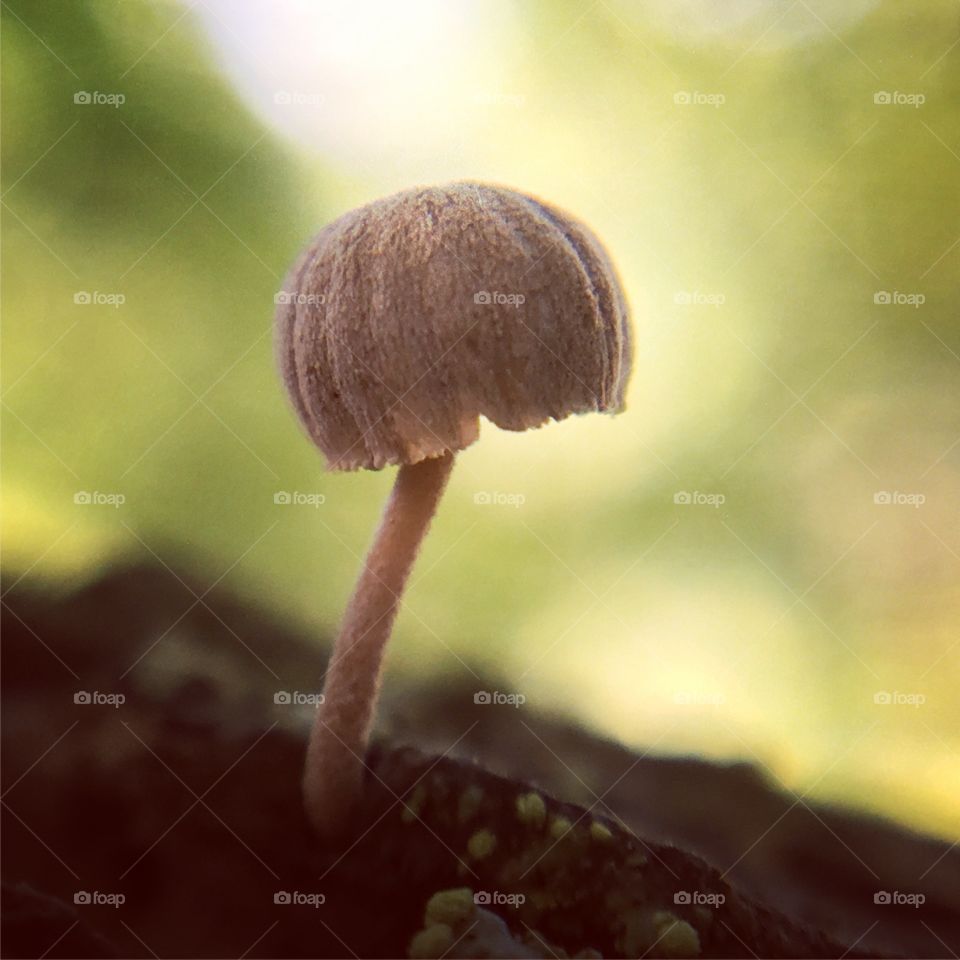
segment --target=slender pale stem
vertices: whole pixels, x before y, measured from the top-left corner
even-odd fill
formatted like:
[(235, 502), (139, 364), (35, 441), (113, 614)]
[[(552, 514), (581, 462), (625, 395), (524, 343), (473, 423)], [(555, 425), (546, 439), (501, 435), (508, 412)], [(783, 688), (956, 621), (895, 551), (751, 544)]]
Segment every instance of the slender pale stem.
[(331, 842), (344, 835), (360, 798), (366, 750), (379, 691), (382, 660), (408, 576), (449, 477), (455, 458), (450, 454), (400, 467), (378, 530), (346, 610), (327, 670), (323, 703), (319, 706), (308, 744), (303, 785), (306, 813), (317, 833)]

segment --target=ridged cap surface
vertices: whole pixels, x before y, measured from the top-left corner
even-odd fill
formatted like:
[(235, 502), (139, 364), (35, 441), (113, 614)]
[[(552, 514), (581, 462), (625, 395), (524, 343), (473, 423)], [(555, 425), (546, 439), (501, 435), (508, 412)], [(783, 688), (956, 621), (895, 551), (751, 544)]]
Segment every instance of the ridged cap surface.
[(621, 410), (632, 359), (627, 306), (618, 278), (601, 244), (587, 228), (564, 213), (521, 193), (483, 184), (459, 183), (405, 191), (349, 212), (322, 229), (287, 277), (276, 315), (276, 345), (283, 379), (304, 425), (334, 471), (414, 463), (471, 445), (479, 435), (479, 415), (508, 430), (523, 430), (578, 413)]

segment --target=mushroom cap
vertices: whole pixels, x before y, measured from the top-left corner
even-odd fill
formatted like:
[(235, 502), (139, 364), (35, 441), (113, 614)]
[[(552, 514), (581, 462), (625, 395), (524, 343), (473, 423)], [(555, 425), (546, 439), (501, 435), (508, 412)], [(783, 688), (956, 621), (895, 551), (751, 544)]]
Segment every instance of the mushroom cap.
[(378, 469), (389, 464), (409, 464), (467, 447), (478, 438), (480, 414), (505, 430), (524, 430), (580, 412), (621, 412), (632, 359), (627, 306), (618, 278), (602, 245), (584, 225), (545, 203), (508, 189), (475, 182), (408, 190), (348, 212), (322, 229), (291, 270), (277, 299), (276, 346), (283, 379), (303, 424), (333, 470)]

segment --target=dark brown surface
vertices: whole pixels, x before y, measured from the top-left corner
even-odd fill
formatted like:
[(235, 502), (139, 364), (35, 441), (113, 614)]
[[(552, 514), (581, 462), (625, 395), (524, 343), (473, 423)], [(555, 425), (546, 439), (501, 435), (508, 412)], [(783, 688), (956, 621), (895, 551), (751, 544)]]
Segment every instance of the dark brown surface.
[[(43, 594), (24, 581), (4, 598), (4, 878), (4, 956), (108, 956), (107, 940), (119, 956), (204, 957), (403, 956), (432, 893), (451, 887), (526, 893), (526, 904), (499, 910), (512, 929), (532, 928), (570, 953), (591, 946), (607, 956), (622, 955), (626, 924), (644, 944), (646, 919), (662, 908), (692, 923), (705, 956), (827, 956), (880, 954), (945, 958), (960, 952), (960, 862), (949, 845), (855, 813), (816, 806), (777, 791), (752, 767), (714, 765), (687, 758), (639, 758), (628, 750), (562, 723), (473, 704), (474, 677), (416, 693), (389, 685), (385, 719), (392, 737), (438, 753), (460, 742), (440, 761), (411, 750), (377, 748), (360, 818), (363, 840), (346, 852), (323, 851), (312, 839), (299, 806), (299, 774), (308, 714), (273, 702), (276, 690), (298, 690), (319, 673), (316, 654), (298, 638), (226, 596), (197, 599), (167, 571), (128, 567), (75, 594)], [(543, 829), (520, 821), (515, 804), (528, 780), (553, 797)], [(916, 908), (874, 904), (878, 890), (922, 892), (927, 902)], [(723, 907), (697, 909), (673, 901), (677, 892), (724, 893)], [(467, 843), (479, 828), (496, 836), (496, 851), (480, 862), (467, 853)], [(123, 693), (122, 707), (74, 704), (77, 690)], [(77, 891), (125, 895), (122, 907), (72, 905)], [(278, 891), (324, 894), (323, 906), (275, 905)], [(551, 815), (577, 824), (556, 846), (547, 832)], [(464, 821), (460, 798), (472, 783), (483, 799)], [(596, 817), (613, 831), (607, 845), (590, 838), (588, 826)], [(404, 816), (403, 797), (419, 814)]]

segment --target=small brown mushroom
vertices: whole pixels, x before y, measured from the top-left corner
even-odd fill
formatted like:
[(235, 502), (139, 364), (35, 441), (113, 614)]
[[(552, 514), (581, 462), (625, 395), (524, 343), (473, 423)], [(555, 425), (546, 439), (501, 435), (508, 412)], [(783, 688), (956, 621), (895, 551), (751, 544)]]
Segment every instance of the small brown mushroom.
[(289, 274), (276, 320), (276, 342), (283, 379), (302, 422), (334, 471), (400, 465), (393, 491), (336, 639), (306, 757), (304, 790), (307, 813), (318, 834), (332, 840), (345, 830), (360, 794), (364, 757), (377, 697), (382, 657), (409, 573), (452, 468), (454, 454), (477, 440), (481, 414), (503, 429), (523, 430), (587, 411), (621, 412), (631, 361), (627, 306), (613, 267), (594, 234), (566, 214), (513, 190), (473, 183), (405, 191), (347, 213), (321, 231)]

